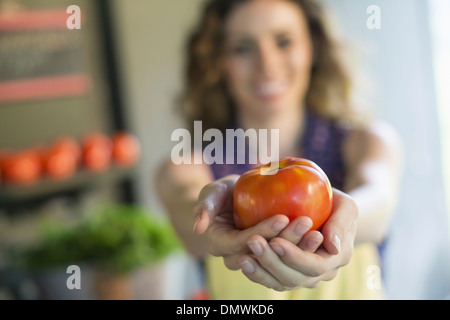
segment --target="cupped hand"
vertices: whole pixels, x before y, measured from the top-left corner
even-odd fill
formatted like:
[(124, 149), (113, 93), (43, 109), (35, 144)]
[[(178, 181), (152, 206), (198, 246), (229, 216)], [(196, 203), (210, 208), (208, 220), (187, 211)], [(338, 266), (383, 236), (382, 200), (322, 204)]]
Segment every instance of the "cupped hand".
[(259, 223), (253, 227), (244, 230), (240, 230), (235, 227), (233, 219), (233, 190), (235, 182), (239, 176), (235, 175), (231, 175), (208, 184), (201, 191), (197, 203), (194, 209), (194, 232), (201, 234), (206, 232), (207, 236), (209, 254), (216, 256), (221, 256), (226, 257), (232, 255), (240, 255), (250, 253), (247, 243), (251, 236), (258, 235), (265, 239), (269, 240), (277, 236), (289, 223), (289, 219), (283, 215), (276, 215)]
[(333, 212), (322, 229), (323, 243), (314, 250), (315, 244), (309, 248), (305, 248), (305, 244), (313, 241), (310, 234), (315, 231), (308, 232), (300, 241), (304, 247), (297, 245), (285, 237), (276, 237), (268, 241), (262, 237), (255, 235), (249, 238), (247, 243), (253, 254), (240, 256), (237, 261), (244, 274), (251, 280), (278, 291), (290, 290), (303, 287), (316, 287), (322, 281), (327, 281), (335, 278), (340, 267), (344, 266), (350, 262), (353, 250), (353, 246), (356, 230), (356, 222), (358, 211), (354, 201), (347, 195), (333, 188)]
[(281, 214), (273, 216), (248, 229), (239, 230), (234, 226), (233, 215), (233, 191), (234, 185), (239, 176), (231, 175), (210, 183), (202, 189), (195, 207), (194, 232), (200, 234), (207, 233), (208, 250), (211, 255), (223, 257), (225, 265), (232, 270), (240, 269), (250, 280), (276, 290), (281, 291), (302, 287), (316, 287), (321, 281), (333, 279), (336, 275), (338, 268), (347, 264), (351, 258), (356, 228), (357, 208), (353, 200), (347, 195), (333, 188), (333, 210), (330, 217), (322, 228), (322, 232), (308, 230), (312, 227), (312, 221), (306, 217), (300, 217), (289, 223), (289, 219)]

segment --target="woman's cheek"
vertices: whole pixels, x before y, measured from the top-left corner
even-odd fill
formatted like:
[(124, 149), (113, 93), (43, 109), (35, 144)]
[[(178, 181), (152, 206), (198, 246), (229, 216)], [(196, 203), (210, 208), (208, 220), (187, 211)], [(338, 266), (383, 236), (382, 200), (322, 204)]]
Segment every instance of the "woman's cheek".
[(312, 65), (312, 54), (311, 54), (304, 50), (296, 50), (292, 51), (288, 60), (290, 61), (288, 69), (291, 73), (291, 78), (294, 82), (296, 87), (299, 91), (304, 92), (307, 88), (309, 84), (310, 78), (310, 72)]
[(225, 61), (224, 68), (224, 72), (226, 81), (229, 89), (232, 95), (236, 98), (245, 97), (246, 93), (248, 93), (249, 83), (250, 79), (248, 63), (242, 59), (230, 58)]

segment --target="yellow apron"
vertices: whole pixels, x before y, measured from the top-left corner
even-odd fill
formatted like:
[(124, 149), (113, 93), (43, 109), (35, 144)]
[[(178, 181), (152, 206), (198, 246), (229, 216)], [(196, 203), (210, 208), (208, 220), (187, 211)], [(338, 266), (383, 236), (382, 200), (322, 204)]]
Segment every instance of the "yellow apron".
[(251, 281), (243, 275), (241, 271), (232, 271), (225, 267), (222, 258), (212, 257), (208, 257), (205, 262), (209, 291), (212, 299), (221, 300), (375, 300), (384, 299), (384, 293), (379, 272), (379, 258), (377, 249), (375, 245), (367, 243), (355, 247), (351, 261), (347, 266), (340, 268), (337, 276), (332, 281), (324, 281), (316, 288), (304, 288), (283, 292), (278, 292), (255, 283)]

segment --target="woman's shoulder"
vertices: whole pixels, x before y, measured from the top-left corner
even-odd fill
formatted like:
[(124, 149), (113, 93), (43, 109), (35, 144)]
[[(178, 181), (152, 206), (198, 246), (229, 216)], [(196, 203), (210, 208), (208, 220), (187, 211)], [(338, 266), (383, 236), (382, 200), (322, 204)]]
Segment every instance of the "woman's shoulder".
[(344, 156), (349, 163), (360, 160), (364, 158), (376, 158), (380, 157), (389, 158), (400, 158), (403, 151), (401, 139), (397, 131), (393, 125), (386, 121), (382, 120), (375, 120), (365, 125), (346, 129), (347, 133), (343, 142), (343, 152)]

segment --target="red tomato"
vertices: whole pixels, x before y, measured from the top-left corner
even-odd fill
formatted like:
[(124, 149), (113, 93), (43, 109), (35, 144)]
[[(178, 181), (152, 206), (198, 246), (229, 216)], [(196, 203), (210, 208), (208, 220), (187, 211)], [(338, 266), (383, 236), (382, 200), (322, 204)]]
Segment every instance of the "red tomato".
[(5, 180), (9, 183), (23, 185), (31, 185), (35, 183), (40, 179), (42, 172), (42, 165), (40, 155), (37, 150), (30, 149), (30, 150), (19, 151), (17, 152), (5, 153), (2, 157), (1, 164)]
[(234, 221), (237, 228), (244, 229), (255, 225), (261, 221), (277, 214), (286, 215), (291, 221), (300, 216), (309, 216), (313, 222), (312, 230), (319, 230), (331, 214), (332, 206), (332, 191), (330, 183), (326, 175), (321, 168), (311, 161), (299, 158), (286, 158), (279, 161), (278, 172), (273, 175), (262, 175), (260, 169), (269, 170), (270, 164), (257, 167), (243, 174), (236, 183), (234, 189)]
[(2, 184), (3, 179), (4, 181), (3, 163), (3, 159), (6, 158), (7, 154), (7, 151), (3, 149), (1, 150), (0, 151), (0, 187)]
[(102, 133), (91, 133), (84, 138), (82, 142), (82, 153), (83, 163), (86, 168), (91, 171), (96, 172), (101, 172), (106, 170), (109, 166), (111, 162), (112, 154), (112, 143), (110, 138), (106, 135)]
[(139, 142), (135, 136), (129, 133), (125, 132), (119, 132), (114, 135), (113, 140), (113, 159), (118, 165), (126, 167), (136, 163), (140, 155), (140, 146)]
[(57, 179), (62, 179), (70, 177), (77, 169), (80, 160), (81, 152), (81, 148), (79, 144), (73, 139), (68, 137), (63, 137), (58, 139), (53, 143), (49, 149), (45, 151), (43, 157), (44, 169), (47, 174), (52, 178)]

